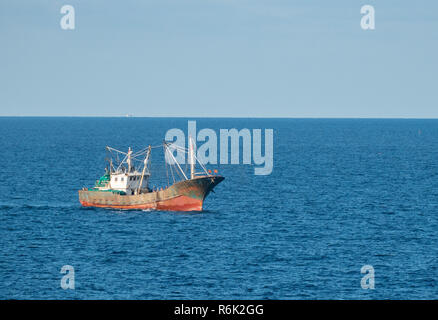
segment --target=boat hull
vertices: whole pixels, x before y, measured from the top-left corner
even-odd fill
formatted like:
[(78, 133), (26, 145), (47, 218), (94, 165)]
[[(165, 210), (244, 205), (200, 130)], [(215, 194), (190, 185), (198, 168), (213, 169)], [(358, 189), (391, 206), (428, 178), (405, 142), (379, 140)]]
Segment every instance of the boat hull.
[(95, 207), (108, 208), (125, 209), (142, 210), (147, 209), (173, 211), (202, 211), (204, 200), (217, 184), (225, 179), (221, 176), (207, 176), (197, 177), (193, 179), (178, 182), (167, 188), (162, 190), (134, 195), (122, 195), (115, 193), (90, 190), (79, 190), (79, 200), (83, 207)]

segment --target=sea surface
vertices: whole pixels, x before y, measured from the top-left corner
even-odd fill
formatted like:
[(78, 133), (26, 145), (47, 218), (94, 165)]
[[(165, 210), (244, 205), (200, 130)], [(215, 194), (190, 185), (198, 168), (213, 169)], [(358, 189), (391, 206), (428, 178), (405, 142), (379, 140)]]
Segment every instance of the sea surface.
[[(0, 118), (0, 299), (437, 299), (438, 293), (438, 120), (364, 119), (224, 119), (140, 118)], [(219, 133), (220, 129), (274, 129), (273, 173), (266, 176), (254, 176), (254, 165), (207, 165), (208, 169), (216, 169), (226, 178), (206, 200), (204, 213), (189, 213), (81, 208), (77, 190), (92, 185), (104, 172), (107, 145), (126, 151), (130, 145), (136, 151), (150, 145), (160, 145), (168, 129), (179, 128), (187, 132), (187, 120), (197, 120), (197, 129), (210, 128)], [(153, 151), (151, 185), (159, 187), (167, 180), (162, 150), (156, 147)], [(74, 266), (75, 290), (65, 290), (60, 287), (63, 265)], [(363, 289), (361, 268), (365, 265), (374, 267), (375, 289)]]

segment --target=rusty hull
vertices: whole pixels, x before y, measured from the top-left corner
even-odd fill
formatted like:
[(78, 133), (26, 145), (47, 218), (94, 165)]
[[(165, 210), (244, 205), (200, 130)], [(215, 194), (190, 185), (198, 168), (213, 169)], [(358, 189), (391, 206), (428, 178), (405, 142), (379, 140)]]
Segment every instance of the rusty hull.
[(176, 211), (202, 211), (203, 207), (203, 203), (208, 194), (218, 184), (224, 180), (224, 176), (210, 175), (208, 176), (202, 176), (192, 179), (178, 182), (163, 190), (136, 195), (120, 195), (115, 193), (109, 192), (83, 190), (79, 190), (79, 201), (85, 207), (95, 207), (125, 209), (146, 209)]

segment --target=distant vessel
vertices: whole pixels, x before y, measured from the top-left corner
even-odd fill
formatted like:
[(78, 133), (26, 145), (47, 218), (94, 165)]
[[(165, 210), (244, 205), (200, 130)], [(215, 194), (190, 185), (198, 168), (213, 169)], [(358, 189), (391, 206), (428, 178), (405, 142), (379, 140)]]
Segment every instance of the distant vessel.
[[(148, 185), (150, 174), (148, 166), (152, 147), (151, 146), (135, 154), (130, 149), (126, 153), (107, 146), (107, 149), (111, 155), (116, 154), (117, 159), (109, 158), (109, 166), (103, 176), (98, 180), (93, 188), (84, 188), (79, 191), (79, 201), (85, 207), (96, 207), (126, 209), (147, 209), (177, 211), (202, 211), (205, 197), (225, 178), (219, 175), (212, 174), (200, 163), (204, 173), (195, 173), (196, 158), (194, 148), (194, 142), (189, 137), (189, 150), (184, 149), (168, 143), (163, 144), (165, 153), (173, 163), (169, 166), (173, 180), (173, 184), (159, 190), (150, 189)], [(190, 178), (188, 178), (172, 154), (171, 148), (189, 153), (190, 173)], [(141, 156), (145, 156), (138, 171), (134, 164), (134, 160), (138, 160)], [(175, 180), (174, 170), (183, 179), (179, 181)], [(117, 161), (120, 154), (124, 157), (122, 161)], [(117, 165), (113, 164), (116, 159)]]

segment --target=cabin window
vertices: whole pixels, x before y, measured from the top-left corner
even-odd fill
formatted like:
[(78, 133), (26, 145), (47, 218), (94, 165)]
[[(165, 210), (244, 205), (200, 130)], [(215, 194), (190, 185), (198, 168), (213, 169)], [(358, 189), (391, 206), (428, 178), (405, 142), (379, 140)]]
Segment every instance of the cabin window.
[(121, 181), (124, 181), (124, 178), (122, 176)]
[(116, 181), (117, 183), (118, 179), (117, 177), (113, 179), (115, 180), (113, 181)]

